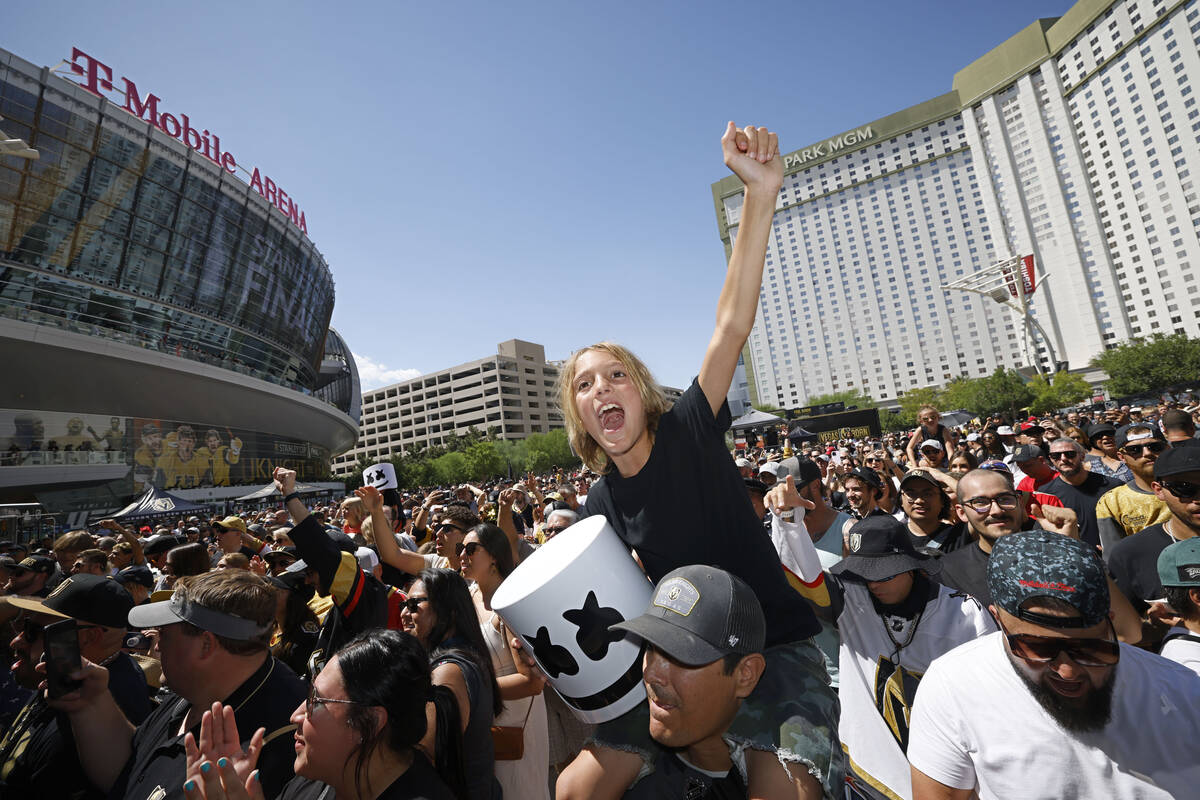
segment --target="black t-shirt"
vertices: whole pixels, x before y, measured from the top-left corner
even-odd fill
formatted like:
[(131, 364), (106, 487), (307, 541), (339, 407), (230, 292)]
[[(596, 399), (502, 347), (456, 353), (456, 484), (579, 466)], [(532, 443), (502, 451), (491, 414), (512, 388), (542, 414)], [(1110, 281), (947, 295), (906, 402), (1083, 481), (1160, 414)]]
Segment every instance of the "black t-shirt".
[(961, 523), (944, 523), (929, 536), (920, 536), (905, 527), (909, 540), (915, 549), (934, 555), (943, 555), (954, 551), (966, 544), (974, 544), (967, 532), (967, 524)]
[[(291, 714), (307, 695), (307, 687), (285, 664), (268, 656), (261, 667), (223, 701), (235, 709), (239, 732), (245, 745), (260, 726), (266, 729), (265, 742), (258, 763), (265, 796), (274, 798), (294, 773), (292, 767), (295, 758), (293, 738), (285, 734), (296, 727), (288, 721)], [(169, 693), (133, 734), (131, 756), (108, 795), (111, 800), (183, 800), (186, 758), (183, 735), (178, 732), (190, 707), (185, 699)], [(190, 731), (198, 738), (200, 726), (198, 722)]]
[(787, 583), (777, 552), (751, 505), (741, 476), (725, 445), (724, 436), (732, 421), (728, 405), (723, 403), (716, 417), (696, 379), (682, 397), (660, 418), (649, 460), (635, 476), (624, 478), (614, 469), (590, 487), (584, 514), (605, 516), (624, 542), (636, 550), (649, 577), (655, 583), (672, 570), (688, 564), (705, 564), (722, 568), (741, 578), (754, 589), (766, 618), (766, 646), (810, 638), (821, 629), (812, 609)]
[[(103, 797), (103, 793), (93, 788), (84, 773), (78, 757), (69, 719), (65, 713), (53, 711), (46, 703), (40, 691), (31, 698), (0, 741), (0, 797), (27, 800), (90, 800)], [(122, 651), (108, 666), (110, 693), (129, 721), (136, 725), (147, 717), (151, 709), (145, 676), (135, 661)]]
[(1175, 541), (1164, 529), (1164, 524), (1160, 523), (1148, 527), (1109, 546), (1104, 553), (1108, 568), (1116, 584), (1130, 601), (1139, 614), (1144, 616), (1149, 606), (1147, 601), (1163, 598), (1164, 592), (1157, 570), (1158, 557), (1164, 549)]
[(658, 800), (662, 798), (685, 798), (689, 800), (744, 800), (747, 796), (746, 788), (736, 767), (730, 768), (727, 774), (714, 777), (687, 764), (675, 753), (663, 751), (655, 763), (654, 771), (639, 780), (624, 793), (622, 800)]
[(961, 547), (941, 558), (941, 571), (935, 577), (940, 583), (953, 589), (965, 592), (980, 602), (985, 608), (990, 604), (991, 598), (987, 583), (986, 571), (989, 557), (989, 553), (984, 552), (975, 542), (968, 546)]
[(1075, 511), (1078, 518), (1081, 541), (1097, 547), (1100, 543), (1096, 512), (1096, 504), (1102, 494), (1121, 485), (1121, 481), (1111, 477), (1088, 471), (1086, 480), (1078, 488), (1067, 482), (1060, 476), (1041, 487), (1039, 491), (1058, 497), (1066, 507)]
[[(455, 800), (454, 796), (422, 754), (417, 752), (409, 769), (378, 796), (378, 800)], [(277, 800), (335, 800), (334, 790), (325, 784), (296, 776), (284, 788)]]

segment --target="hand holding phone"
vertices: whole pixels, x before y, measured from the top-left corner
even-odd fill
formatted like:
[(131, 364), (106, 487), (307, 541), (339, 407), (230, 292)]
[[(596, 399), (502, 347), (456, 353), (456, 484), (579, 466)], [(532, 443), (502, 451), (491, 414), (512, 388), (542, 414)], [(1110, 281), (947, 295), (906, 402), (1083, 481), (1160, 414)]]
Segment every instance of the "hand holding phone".
[(45, 654), (48, 695), (49, 699), (57, 699), (81, 687), (81, 681), (71, 678), (82, 666), (76, 622), (71, 618), (45, 626), (44, 632)]

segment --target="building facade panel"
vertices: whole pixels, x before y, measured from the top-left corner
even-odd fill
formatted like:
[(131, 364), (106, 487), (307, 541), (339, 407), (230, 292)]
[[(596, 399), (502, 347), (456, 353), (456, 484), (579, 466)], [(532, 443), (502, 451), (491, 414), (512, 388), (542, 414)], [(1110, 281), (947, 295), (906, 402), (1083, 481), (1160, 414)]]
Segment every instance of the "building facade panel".
[[(1192, 86), (1200, 73), (1200, 2), (1080, 0), (1062, 19), (1035, 22), (956, 75), (951, 93), (785, 155), (785, 177), (769, 245), (758, 317), (750, 339), (748, 372), (758, 401), (793, 407), (816, 395), (854, 388), (887, 403), (909, 388), (942, 384), (958, 375), (979, 376), (1000, 367), (1053, 366), (1056, 360), (1080, 368), (1100, 351), (1130, 337), (1179, 331), (1200, 336), (1200, 299), (1194, 278), (1200, 253), (1200, 212), (1194, 176), (1200, 161), (1200, 121)], [(943, 292), (942, 285), (1017, 255), (1032, 254), (1046, 278), (1034, 294), (1030, 312), (1050, 339), (1028, 339), (1018, 314), (977, 295)], [(736, 179), (714, 183), (718, 221), (728, 247), (736, 238), (742, 198)]]

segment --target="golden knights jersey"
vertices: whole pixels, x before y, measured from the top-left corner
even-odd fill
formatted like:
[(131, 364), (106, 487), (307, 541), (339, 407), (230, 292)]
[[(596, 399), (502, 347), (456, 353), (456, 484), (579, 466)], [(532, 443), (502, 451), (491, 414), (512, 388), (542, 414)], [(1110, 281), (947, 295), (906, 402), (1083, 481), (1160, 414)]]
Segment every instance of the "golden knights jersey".
[(992, 616), (971, 597), (935, 583), (936, 592), (913, 620), (879, 614), (864, 583), (837, 580), (844, 595), (837, 621), (841, 636), (839, 655), (841, 716), (838, 728), (849, 771), (873, 797), (911, 799), (912, 795), (909, 766), (906, 756), (909, 718), (918, 683), (933, 660), (959, 645), (996, 630)]

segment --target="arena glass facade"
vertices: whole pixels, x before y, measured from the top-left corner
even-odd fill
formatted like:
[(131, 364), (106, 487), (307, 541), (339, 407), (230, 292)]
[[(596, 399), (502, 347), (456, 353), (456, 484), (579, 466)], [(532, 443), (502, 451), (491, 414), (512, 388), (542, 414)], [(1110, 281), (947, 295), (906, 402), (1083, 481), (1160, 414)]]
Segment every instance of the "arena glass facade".
[[(0, 50), (0, 129), (6, 139), (23, 139), (39, 156), (35, 159), (0, 154), (0, 351), (9, 367), (0, 398), (1, 500), (43, 498), (69, 489), (68, 507), (117, 505), (148, 481), (174, 489), (260, 484), (270, 478), (262, 465), (287, 461), (308, 481), (327, 477), (330, 456), (355, 444), (360, 404), (358, 377), (348, 346), (329, 327), (334, 301), (334, 281), (325, 259), (292, 220), (228, 171), (107, 99), (85, 91), (73, 82)], [(152, 458), (136, 455), (148, 429), (163, 439)]]

